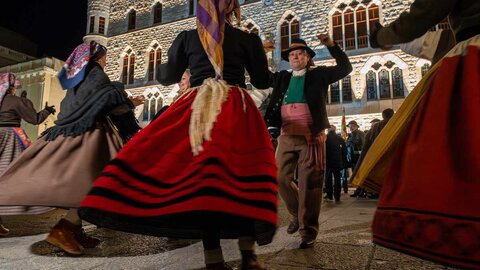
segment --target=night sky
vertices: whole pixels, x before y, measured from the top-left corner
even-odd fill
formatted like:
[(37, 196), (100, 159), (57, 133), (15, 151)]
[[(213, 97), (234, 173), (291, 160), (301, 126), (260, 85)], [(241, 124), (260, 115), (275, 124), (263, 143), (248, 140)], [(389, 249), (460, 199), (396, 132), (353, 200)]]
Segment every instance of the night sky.
[(38, 45), (38, 49), (39, 53), (36, 57), (47, 56), (52, 56), (60, 59), (64, 61), (77, 45), (81, 43), (86, 31), (87, 15), (87, 0), (4, 0), (1, 5), (2, 15), (0, 15), (0, 24), (1, 26), (24, 35)]

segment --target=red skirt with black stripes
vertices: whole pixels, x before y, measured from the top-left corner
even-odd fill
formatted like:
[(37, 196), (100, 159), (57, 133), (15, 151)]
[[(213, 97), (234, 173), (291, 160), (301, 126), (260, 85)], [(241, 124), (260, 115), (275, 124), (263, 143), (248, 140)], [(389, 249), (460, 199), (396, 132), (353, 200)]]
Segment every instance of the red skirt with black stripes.
[(277, 210), (277, 171), (274, 152), (266, 126), (255, 104), (245, 90), (233, 86), (212, 129), (212, 140), (203, 143), (204, 150), (194, 157), (189, 140), (189, 127), (192, 103), (197, 93), (197, 88), (178, 100), (158, 118), (139, 133), (125, 146), (95, 181), (92, 189), (81, 204), (79, 212), (82, 218), (97, 225), (123, 231), (152, 235), (182, 238), (201, 238), (205, 229), (214, 227), (218, 228), (221, 238), (236, 238), (240, 236), (254, 236), (259, 244), (266, 244), (271, 242), (278, 221)]

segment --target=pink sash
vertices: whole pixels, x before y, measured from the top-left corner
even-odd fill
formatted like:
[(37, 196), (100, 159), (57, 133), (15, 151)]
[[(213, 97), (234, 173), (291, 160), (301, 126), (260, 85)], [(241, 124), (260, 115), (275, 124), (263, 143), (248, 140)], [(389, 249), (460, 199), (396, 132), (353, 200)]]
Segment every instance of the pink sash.
[(320, 170), (325, 170), (326, 164), (325, 158), (326, 154), (325, 141), (326, 143), (326, 136), (324, 132), (321, 132), (314, 137), (312, 136), (310, 127), (313, 121), (307, 103), (294, 103), (281, 106), (282, 125), (281, 130), (281, 135), (300, 135), (305, 137), (309, 147), (309, 158), (307, 162), (315, 163)]

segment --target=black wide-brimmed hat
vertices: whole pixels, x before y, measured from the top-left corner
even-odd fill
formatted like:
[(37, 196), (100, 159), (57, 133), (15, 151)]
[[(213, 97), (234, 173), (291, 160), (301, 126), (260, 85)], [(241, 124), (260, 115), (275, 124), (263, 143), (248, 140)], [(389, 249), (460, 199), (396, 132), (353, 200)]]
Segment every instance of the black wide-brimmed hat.
[(306, 42), (302, 39), (292, 39), (291, 43), (289, 48), (286, 49), (281, 52), (282, 59), (288, 62), (288, 56), (291, 51), (299, 49), (305, 49), (312, 59), (313, 59), (316, 54), (312, 49), (307, 46)]
[(358, 123), (354, 120), (350, 121), (347, 125), (347, 126), (351, 125), (355, 125), (355, 126), (359, 127)]

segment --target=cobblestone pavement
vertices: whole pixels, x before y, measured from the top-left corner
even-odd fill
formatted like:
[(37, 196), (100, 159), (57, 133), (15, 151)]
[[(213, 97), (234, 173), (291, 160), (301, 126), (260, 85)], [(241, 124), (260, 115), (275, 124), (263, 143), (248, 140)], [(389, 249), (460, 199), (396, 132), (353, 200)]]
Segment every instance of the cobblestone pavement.
[[(46, 214), (34, 216), (3, 217), (5, 225), (11, 229), (11, 236), (0, 238), (0, 269), (23, 269), (27, 270), (46, 269), (50, 270), (63, 269), (146, 269), (150, 270), (157, 269), (202, 269), (203, 263), (202, 244), (197, 240), (179, 240), (123, 233), (87, 224), (85, 228), (88, 233), (103, 240), (98, 248), (86, 250), (85, 254), (79, 257), (71, 257), (54, 247), (43, 241), (51, 227), (64, 215), (65, 210), (55, 210)], [(288, 223), (288, 215), (284, 206), (280, 206), (280, 225), (276, 236), (272, 244), (257, 248), (260, 260), (264, 261), (269, 269), (278, 270), (322, 269), (370, 269), (374, 270), (405, 269), (452, 269), (386, 249), (372, 244), (370, 227), (376, 204), (376, 200), (354, 199), (345, 194), (341, 203), (323, 202), (320, 220), (320, 234), (314, 247), (306, 250), (298, 249), (300, 239), (298, 235), (286, 235), (286, 227)], [(239, 269), (239, 254), (235, 240), (223, 240), (222, 245), (226, 261), (236, 269)]]

